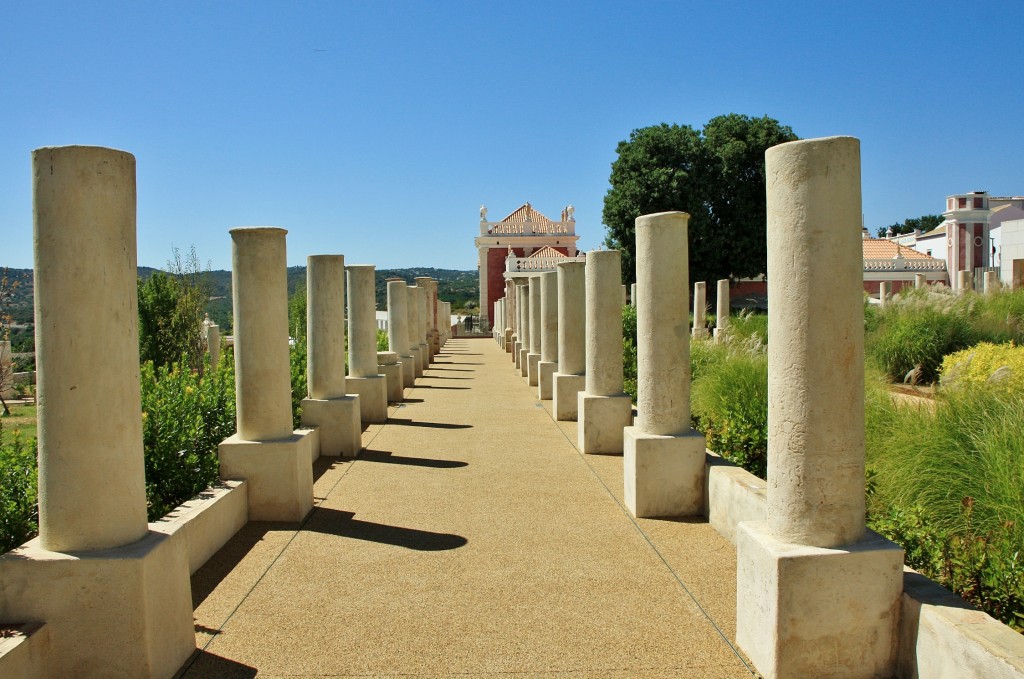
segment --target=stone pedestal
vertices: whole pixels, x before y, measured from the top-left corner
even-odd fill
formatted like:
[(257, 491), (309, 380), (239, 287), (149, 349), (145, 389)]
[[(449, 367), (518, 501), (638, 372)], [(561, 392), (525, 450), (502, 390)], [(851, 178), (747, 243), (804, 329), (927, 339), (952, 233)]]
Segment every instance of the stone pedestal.
[(531, 352), (526, 354), (526, 358), (527, 372), (525, 376), (527, 380), (528, 385), (534, 387), (538, 386), (539, 375), (538, 366), (540, 362), (540, 354)]
[(369, 423), (378, 424), (386, 422), (388, 416), (387, 401), (388, 382), (385, 374), (376, 374), (363, 377), (348, 377), (347, 382), (349, 393), (359, 396), (361, 422), (365, 424)]
[(927, 279), (925, 274), (918, 273), (914, 275), (915, 285), (915, 289), (924, 289), (928, 287)]
[(767, 679), (782, 677), (867, 677), (894, 676), (902, 584), (902, 550), (865, 530), (863, 314), (860, 166), (859, 141), (845, 136), (785, 143), (766, 151), (768, 275), (773, 282), (769, 307), (769, 368), (767, 521), (739, 524), (737, 531), (737, 643)]
[(311, 462), (319, 446), (319, 429), (297, 430), (284, 440), (246, 441), (236, 434), (223, 441), (219, 446), (220, 476), (225, 479), (243, 479), (247, 481), (249, 501), (249, 519), (255, 521), (277, 521), (300, 522), (313, 507)]
[(511, 353), (514, 344), (512, 332), (511, 328), (507, 328), (504, 330), (503, 337), (504, 337), (503, 344), (504, 351), (507, 353)]
[(32, 154), (38, 399), (40, 536), (0, 558), (0, 613), (6, 621), (43, 621), (48, 631), (47, 669), (52, 677), (170, 677), (195, 649), (188, 558), (184, 541), (171, 539), (155, 524), (147, 525), (138, 352), (135, 158), (131, 154), (106, 148), (73, 146), (36, 149)]
[(210, 358), (210, 363), (211, 369), (216, 370), (219, 365), (221, 344), (220, 330), (218, 324), (211, 324), (206, 327), (206, 336), (207, 348)]
[(361, 441), (361, 415), (358, 395), (348, 395), (329, 399), (318, 399), (308, 398), (301, 401), (301, 420), (304, 427), (317, 427), (319, 432), (320, 455), (352, 457), (357, 455), (362, 448)]
[(637, 283), (632, 283), (630, 287), (630, 305), (636, 306), (637, 302)]
[(973, 289), (971, 272), (968, 270), (962, 270), (957, 272), (957, 292), (960, 294), (964, 294), (971, 291)]
[(620, 253), (616, 250), (604, 251), (590, 251), (586, 257), (585, 274), (586, 296), (586, 361), (585, 392), (578, 395), (578, 442), (581, 452), (588, 454), (621, 454), (623, 450), (623, 429), (632, 423), (632, 399), (623, 392), (623, 367), (621, 306), (621, 272)]
[(644, 518), (688, 516), (701, 514), (703, 503), (706, 445), (704, 434), (692, 430), (683, 435), (658, 435), (641, 433), (638, 427), (627, 426), (624, 430), (624, 503), (634, 516)]
[(524, 281), (524, 284), (518, 285), (516, 289), (519, 301), (518, 305), (520, 322), (519, 325), (519, 357), (517, 362), (517, 366), (522, 377), (528, 377), (528, 363), (527, 356), (530, 352), (531, 343), (531, 339), (529, 291), (528, 281)]
[(316, 255), (307, 257), (307, 336), (308, 340), (307, 373), (307, 398), (302, 401), (301, 421), (303, 426), (320, 428), (318, 455), (327, 456), (355, 456), (361, 449), (360, 401), (358, 396), (347, 394), (347, 384), (345, 376), (345, 268), (343, 255)]
[(237, 433), (222, 442), (219, 449), (221, 479), (247, 479), (250, 517), (254, 520), (299, 522), (312, 507), (313, 494), (310, 462), (319, 443), (316, 430), (293, 432), (288, 331), (285, 230), (271, 227), (232, 228), (232, 268), (235, 339)]
[(889, 283), (884, 281), (879, 283), (879, 306), (884, 307), (888, 301), (889, 293)]
[(764, 522), (740, 522), (737, 534), (737, 605), (736, 642), (765, 678), (800, 677), (837, 677), (862, 678), (894, 676), (897, 632), (903, 583), (903, 552), (898, 546), (871, 532), (852, 544), (841, 547), (825, 548), (782, 542), (771, 536)]
[(522, 358), (525, 354), (521, 341), (517, 340), (513, 342), (513, 358), (514, 366), (517, 371), (521, 370)]
[(998, 274), (994, 271), (986, 271), (984, 277), (984, 294), (993, 294), (999, 290)]
[(622, 454), (624, 447), (623, 430), (632, 424), (632, 403), (629, 395), (607, 396), (593, 395), (582, 392), (578, 392), (578, 443), (580, 451), (586, 454)]
[(685, 516), (702, 513), (704, 493), (705, 455), (704, 436), (690, 429), (689, 322), (687, 309), (677, 302), (688, 292), (688, 213), (668, 212), (636, 218), (637, 285), (640, 298), (637, 307), (637, 359), (638, 415), (635, 427), (627, 427), (624, 433), (624, 496), (626, 507), (637, 517)]
[(394, 352), (377, 352), (378, 364), (377, 369), (379, 373), (385, 375), (387, 383), (387, 400), (390, 402), (398, 402), (404, 399), (404, 392), (402, 372), (402, 368), (398, 360), (398, 354)]
[(585, 376), (556, 373), (553, 377), (553, 411), (556, 421), (576, 421), (578, 417), (579, 400), (578, 395), (585, 390)]

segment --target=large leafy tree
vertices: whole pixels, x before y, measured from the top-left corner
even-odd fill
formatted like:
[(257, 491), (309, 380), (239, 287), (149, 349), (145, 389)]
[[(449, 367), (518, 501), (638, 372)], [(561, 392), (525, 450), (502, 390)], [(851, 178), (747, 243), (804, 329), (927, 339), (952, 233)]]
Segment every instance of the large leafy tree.
[(194, 248), (184, 263), (178, 249), (174, 249), (174, 258), (169, 264), (170, 272), (157, 271), (138, 286), (138, 299), (140, 346), (140, 358), (141, 362), (152, 361), (157, 368), (184, 360), (193, 370), (202, 370), (205, 341), (202, 330), (203, 311), (209, 295), (206, 277), (200, 268)]
[(634, 220), (640, 215), (673, 210), (689, 212), (689, 263), (691, 281), (714, 280), (719, 278), (756, 276), (766, 271), (766, 219), (764, 153), (768, 147), (797, 139), (790, 128), (769, 117), (753, 118), (735, 113), (711, 119), (700, 132), (687, 125), (664, 124), (633, 130), (628, 141), (619, 142), (604, 206), (603, 220), (607, 228), (606, 244), (623, 252), (623, 278), (627, 283), (635, 280), (635, 241)]

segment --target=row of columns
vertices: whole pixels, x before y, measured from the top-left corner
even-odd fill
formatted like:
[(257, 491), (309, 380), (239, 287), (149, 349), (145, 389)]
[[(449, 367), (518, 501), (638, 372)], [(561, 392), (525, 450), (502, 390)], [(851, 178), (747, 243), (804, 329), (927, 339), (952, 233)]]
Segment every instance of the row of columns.
[[(45, 621), (49, 629), (48, 671), (55, 676), (170, 676), (189, 658), (195, 646), (187, 546), (172, 524), (147, 524), (141, 405), (137, 295), (135, 158), (130, 153), (97, 147), (40, 148), (33, 153), (39, 474), (39, 536), (0, 561), (0, 619)], [(388, 390), (386, 368), (416, 363), (419, 374), (449, 334), (438, 329), (437, 281), (420, 279), (417, 286), (389, 286), (390, 352), (376, 353), (373, 265), (346, 265), (342, 255), (313, 255), (307, 260), (308, 395), (302, 402), (304, 424), (314, 427), (293, 430), (291, 396), (285, 230), (273, 226), (231, 229), (237, 431), (219, 446), (221, 478), (246, 480), (250, 520), (301, 521), (313, 505), (312, 462), (319, 455), (355, 455), (361, 448), (362, 423), (386, 420), (389, 394), (401, 398), (401, 391)], [(219, 327), (207, 322), (203, 328), (212, 354), (219, 348)], [(347, 297), (348, 374), (345, 367)], [(95, 324), (99, 316), (113, 322)]]
[[(767, 512), (765, 521), (741, 522), (737, 529), (737, 643), (765, 677), (842, 676), (888, 676), (894, 674), (904, 557), (901, 548), (865, 528), (864, 403), (860, 162), (859, 140), (845, 136), (784, 143), (767, 151), (768, 274), (773, 286), (770, 306)], [(638, 400), (635, 425), (622, 401), (622, 357), (618, 252), (588, 252), (585, 268), (585, 318), (565, 316), (583, 300), (571, 305), (569, 264), (558, 265), (559, 371), (578, 357), (561, 338), (586, 325), (584, 388), (578, 395), (580, 452), (624, 453), (624, 503), (635, 516), (681, 516), (702, 512), (707, 460), (703, 436), (690, 428), (689, 340), (703, 335), (704, 284), (694, 285), (695, 323), (692, 333), (677, 301), (688, 293), (686, 213), (661, 213), (636, 219), (637, 272)], [(531, 285), (515, 285), (517, 313), (510, 316), (516, 346), (530, 346), (533, 331), (526, 291)], [(717, 336), (728, 333), (728, 281), (719, 281)]]

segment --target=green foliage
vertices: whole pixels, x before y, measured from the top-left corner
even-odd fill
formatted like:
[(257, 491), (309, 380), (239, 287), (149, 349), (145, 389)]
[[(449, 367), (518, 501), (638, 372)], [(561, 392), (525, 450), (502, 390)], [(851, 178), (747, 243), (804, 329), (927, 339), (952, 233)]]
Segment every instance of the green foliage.
[(297, 429), (301, 426), (301, 416), (302, 412), (301, 401), (308, 397), (307, 366), (307, 342), (305, 338), (301, 338), (291, 347), (290, 356), (290, 363), (293, 427)]
[(376, 333), (376, 344), (378, 352), (385, 352), (389, 350), (388, 332), (385, 330), (377, 329)]
[[(768, 367), (766, 354), (761, 350), (739, 345), (724, 349), (711, 350), (717, 353), (712, 362), (698, 352), (696, 358), (706, 358), (692, 384), (692, 409), (697, 428), (706, 435), (708, 448), (763, 479), (767, 474), (767, 447)], [(700, 345), (712, 344), (701, 341)], [(700, 352), (708, 351), (703, 346)]]
[(307, 330), (307, 296), (306, 287), (304, 282), (300, 282), (289, 299), (289, 331), (291, 336), (295, 338), (305, 338)]
[(170, 366), (183, 359), (192, 370), (202, 369), (205, 343), (202, 333), (203, 310), (210, 295), (194, 249), (191, 250), (187, 261), (183, 261), (180, 252), (175, 248), (170, 273), (155, 271), (138, 286), (140, 357), (141, 362), (152, 361), (156, 367)]
[(624, 377), (624, 392), (629, 394), (634, 405), (637, 401), (637, 326), (636, 307), (631, 305), (622, 306)]
[(944, 356), (972, 345), (978, 338), (967, 316), (952, 305), (944, 309), (928, 303), (920, 304), (901, 304), (894, 302), (878, 313), (877, 327), (866, 339), (866, 352), (869, 358), (893, 380), (901, 381), (909, 371), (919, 365), (922, 371), (919, 381), (929, 383), (935, 381)]
[(37, 455), (35, 439), (24, 437), (19, 430), (6, 431), (0, 419), (0, 555), (24, 543), (36, 534), (38, 530), (37, 480)]
[(179, 504), (192, 498), (217, 480), (219, 467), (218, 444), (235, 432), (235, 390), (232, 353), (224, 350), (222, 366), (217, 370), (209, 370), (202, 376), (181, 362), (156, 368), (150, 361), (142, 365), (143, 440), (145, 452), (146, 485), (150, 520), (158, 519)]
[(909, 234), (919, 229), (923, 233), (931, 230), (935, 228), (945, 220), (941, 215), (924, 215), (921, 217), (908, 219), (903, 222), (898, 222), (886, 227), (881, 227), (877, 229), (877, 237), (886, 237), (888, 230), (892, 230), (893, 235)]
[(675, 210), (689, 212), (689, 267), (691, 279), (696, 281), (759, 275), (766, 271), (766, 217), (764, 153), (767, 148), (797, 138), (790, 128), (769, 117), (753, 118), (736, 114), (714, 117), (700, 132), (687, 125), (664, 124), (633, 130), (628, 141), (618, 143), (602, 214), (607, 229), (606, 244), (621, 251), (624, 283), (635, 279), (635, 220), (639, 215)]

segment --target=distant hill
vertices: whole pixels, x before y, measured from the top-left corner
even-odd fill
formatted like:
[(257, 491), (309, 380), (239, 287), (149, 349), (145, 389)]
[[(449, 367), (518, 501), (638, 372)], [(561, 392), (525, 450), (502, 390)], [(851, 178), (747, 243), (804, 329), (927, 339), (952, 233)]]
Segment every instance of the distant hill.
[[(476, 309), (479, 297), (478, 272), (423, 267), (399, 269), (377, 269), (376, 274), (376, 301), (378, 309), (386, 309), (386, 278), (401, 278), (411, 285), (417, 276), (428, 276), (437, 280), (440, 300), (451, 302), (453, 311), (468, 308)], [(218, 270), (205, 272), (210, 294), (207, 310), (211, 318), (221, 326), (224, 333), (228, 332), (231, 326), (231, 271)], [(33, 271), (29, 269), (12, 269), (7, 270), (8, 279), (20, 281), (9, 306), (9, 311), (15, 324), (31, 324), (33, 320)], [(293, 294), (297, 287), (306, 285), (306, 266), (288, 267), (287, 275), (289, 295)], [(145, 280), (158, 270), (150, 267), (138, 267), (139, 278)], [(5, 270), (0, 266), (0, 274)]]

